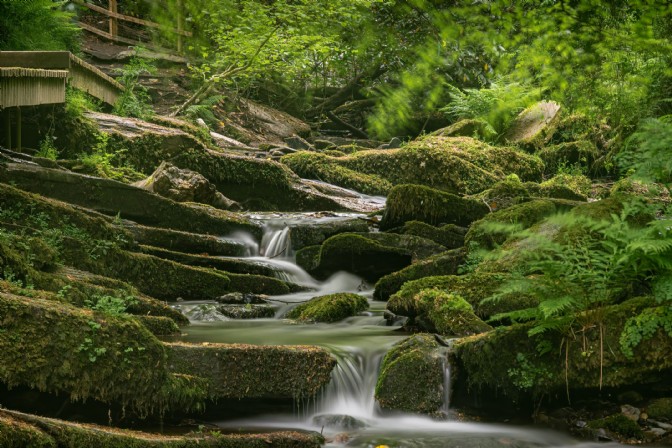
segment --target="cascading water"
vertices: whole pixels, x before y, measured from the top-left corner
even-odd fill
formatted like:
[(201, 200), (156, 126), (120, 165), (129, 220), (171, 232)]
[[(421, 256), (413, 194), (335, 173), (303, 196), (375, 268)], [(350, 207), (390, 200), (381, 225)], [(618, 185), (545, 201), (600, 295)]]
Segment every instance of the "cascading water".
[[(323, 346), (331, 351), (338, 362), (332, 374), (332, 380), (319, 397), (307, 406), (302, 406), (302, 412), (267, 416), (260, 415), (251, 419), (217, 422), (220, 427), (235, 430), (246, 427), (297, 428), (323, 432), (329, 441), (326, 446), (341, 446), (346, 443), (348, 447), (372, 448), (380, 445), (391, 447), (442, 448), (447, 446), (474, 447), (504, 447), (515, 446), (521, 448), (558, 447), (586, 448), (598, 445), (587, 443), (580, 444), (565, 435), (546, 430), (432, 419), (418, 415), (381, 413), (376, 405), (374, 393), (382, 358), (393, 344), (403, 339), (404, 335), (393, 332), (394, 328), (384, 326), (383, 312), (384, 303), (370, 301), (371, 309), (370, 314), (356, 316), (334, 324), (293, 325), (281, 319), (261, 319), (253, 321), (234, 319), (216, 322), (205, 322), (192, 326), (183, 339), (190, 342), (208, 342), (266, 344), (311, 344)], [(316, 296), (336, 292), (357, 292), (371, 297), (360, 278), (348, 273), (339, 273), (324, 282), (318, 282), (294, 263), (291, 252), (290, 229), (283, 221), (282, 225), (268, 225), (260, 246), (251, 236), (239, 233), (228, 237), (247, 245), (249, 256), (243, 260), (255, 263), (263, 263), (276, 268), (279, 277), (313, 289), (309, 291), (271, 298), (282, 304), (275, 317), (283, 316), (288, 307)], [(446, 356), (444, 387), (445, 398), (443, 410), (447, 413), (450, 400), (450, 366)], [(340, 428), (328, 425), (320, 416), (342, 416), (344, 424)], [(600, 448), (619, 445), (613, 444), (599, 444)]]

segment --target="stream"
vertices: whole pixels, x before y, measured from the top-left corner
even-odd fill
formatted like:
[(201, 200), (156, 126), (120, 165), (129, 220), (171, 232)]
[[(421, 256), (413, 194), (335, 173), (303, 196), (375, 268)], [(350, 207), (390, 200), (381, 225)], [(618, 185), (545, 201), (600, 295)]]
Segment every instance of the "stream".
[[(268, 264), (278, 269), (280, 277), (314, 289), (308, 292), (271, 297), (279, 307), (275, 318), (246, 320), (222, 318), (206, 321), (194, 319), (194, 310), (215, 302), (184, 302), (176, 304), (193, 322), (181, 339), (186, 342), (242, 343), (272, 345), (308, 344), (321, 346), (329, 350), (338, 361), (330, 383), (319, 396), (307, 403), (298, 403), (293, 413), (270, 415), (258, 415), (253, 418), (211, 422), (230, 431), (241, 430), (305, 429), (322, 432), (328, 440), (327, 447), (343, 446), (368, 448), (385, 447), (415, 447), (419, 448), (460, 447), (468, 448), (511, 447), (571, 447), (582, 448), (623, 446), (615, 443), (581, 442), (563, 433), (526, 426), (461, 422), (451, 418), (449, 384), (450, 367), (446, 361), (446, 388), (444, 410), (449, 417), (445, 420), (435, 420), (418, 415), (381, 413), (374, 399), (374, 390), (382, 358), (392, 345), (408, 336), (398, 331), (399, 327), (385, 326), (383, 315), (385, 303), (371, 300), (372, 288), (355, 275), (340, 271), (321, 283), (314, 279), (294, 263), (289, 236), (289, 226), (309, 220), (352, 218), (352, 215), (324, 218), (309, 216), (292, 215), (292, 217), (256, 217), (267, 221), (267, 230), (259, 246), (248, 235), (238, 234), (227, 237), (248, 245), (250, 261)], [(293, 304), (303, 302), (313, 297), (336, 292), (355, 292), (368, 298), (371, 307), (367, 312), (334, 324), (297, 324), (281, 318)], [(334, 422), (323, 416), (337, 416)]]

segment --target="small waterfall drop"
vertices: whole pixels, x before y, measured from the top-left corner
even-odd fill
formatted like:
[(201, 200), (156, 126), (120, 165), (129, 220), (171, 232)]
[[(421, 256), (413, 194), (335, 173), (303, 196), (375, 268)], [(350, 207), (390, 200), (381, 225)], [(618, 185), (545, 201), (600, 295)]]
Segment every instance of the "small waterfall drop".
[(292, 254), (291, 249), (290, 226), (284, 226), (284, 228), (280, 229), (267, 228), (262, 238), (259, 254), (267, 258), (271, 258), (271, 259), (280, 257), (285, 258), (290, 258)]
[(317, 405), (316, 414), (347, 415), (362, 419), (370, 419), (375, 418), (377, 411), (374, 395), (380, 364), (388, 349), (384, 348), (374, 351), (365, 351), (351, 347), (346, 348), (332, 349), (332, 353), (337, 359), (337, 365), (332, 373), (332, 379)]

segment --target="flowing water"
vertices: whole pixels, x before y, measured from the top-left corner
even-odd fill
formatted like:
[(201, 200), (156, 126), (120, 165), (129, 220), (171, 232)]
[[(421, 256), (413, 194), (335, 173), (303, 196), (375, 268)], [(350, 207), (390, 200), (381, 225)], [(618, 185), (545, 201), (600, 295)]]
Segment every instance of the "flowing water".
[[(267, 231), (258, 247), (251, 237), (241, 234), (230, 236), (248, 245), (251, 259), (274, 266), (281, 272), (280, 277), (315, 289), (312, 291), (271, 298), (279, 305), (275, 319), (238, 320), (229, 319), (207, 322), (193, 321), (183, 338), (187, 342), (210, 342), (276, 345), (307, 344), (319, 345), (329, 350), (338, 361), (329, 384), (317, 399), (309, 403), (302, 403), (298, 411), (279, 415), (260, 415), (250, 419), (213, 422), (224, 428), (235, 430), (242, 428), (257, 429), (296, 428), (323, 432), (328, 441), (327, 446), (340, 446), (373, 448), (381, 446), (430, 448), (449, 447), (479, 448), (502, 447), (569, 447), (584, 448), (621, 446), (617, 444), (579, 442), (564, 434), (548, 430), (509, 425), (459, 422), (449, 419), (440, 421), (416, 415), (382, 413), (374, 401), (374, 391), (380, 364), (385, 354), (393, 344), (406, 336), (395, 327), (387, 327), (383, 318), (384, 303), (370, 301), (371, 289), (359, 278), (349, 273), (341, 272), (322, 282), (317, 281), (293, 263), (289, 235), (290, 222), (286, 219), (267, 223)], [(315, 324), (297, 325), (282, 319), (288, 308), (318, 295), (345, 291), (359, 293), (369, 298), (370, 308), (368, 312), (334, 324)], [(443, 410), (449, 415), (450, 379), (450, 364), (445, 360), (445, 401)], [(202, 304), (190, 302), (179, 304), (188, 316), (191, 309)], [(320, 416), (341, 416), (334, 419), (330, 421)]]

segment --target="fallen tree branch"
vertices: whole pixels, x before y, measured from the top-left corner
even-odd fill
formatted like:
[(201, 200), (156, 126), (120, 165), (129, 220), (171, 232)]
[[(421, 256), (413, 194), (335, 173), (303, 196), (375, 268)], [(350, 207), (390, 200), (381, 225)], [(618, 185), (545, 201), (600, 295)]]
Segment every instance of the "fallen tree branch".
[(334, 122), (344, 127), (350, 131), (354, 136), (365, 139), (369, 139), (369, 136), (365, 132), (346, 122), (340, 118), (336, 116), (332, 111), (326, 112), (326, 116)]

